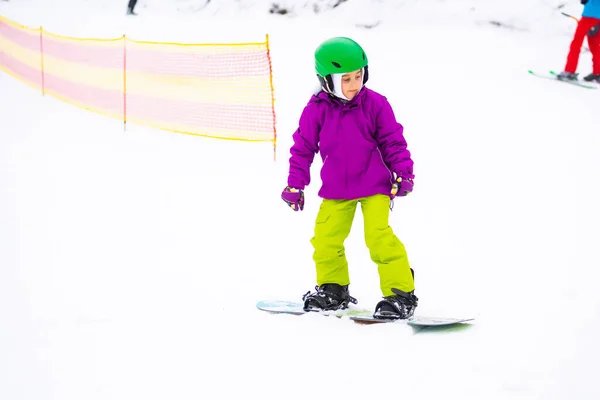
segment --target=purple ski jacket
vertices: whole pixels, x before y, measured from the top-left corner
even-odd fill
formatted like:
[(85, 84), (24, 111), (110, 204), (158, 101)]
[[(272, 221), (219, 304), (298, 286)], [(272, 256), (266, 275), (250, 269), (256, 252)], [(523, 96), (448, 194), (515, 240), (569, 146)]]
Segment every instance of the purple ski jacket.
[(299, 127), (293, 135), (294, 143), (291, 148), (290, 167), (288, 179), (288, 186), (303, 190), (310, 182), (310, 167), (316, 153), (320, 152), (323, 163), (320, 174), (322, 182), (322, 186), (318, 194), (323, 199), (356, 199), (379, 194), (390, 195), (394, 172), (404, 178), (413, 178), (413, 162), (404, 137), (402, 125), (397, 122), (390, 104), (384, 96), (363, 86), (361, 91), (350, 101), (345, 104), (323, 92), (313, 96), (303, 111), (299, 123)]

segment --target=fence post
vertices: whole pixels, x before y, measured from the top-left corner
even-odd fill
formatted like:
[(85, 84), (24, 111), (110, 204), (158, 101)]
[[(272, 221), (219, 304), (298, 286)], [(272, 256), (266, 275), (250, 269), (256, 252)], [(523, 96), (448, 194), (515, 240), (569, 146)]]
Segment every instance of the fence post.
[(123, 38), (123, 113), (124, 127), (124, 131), (126, 131), (127, 115), (127, 47), (126, 43), (127, 43), (126, 35), (124, 33)]
[(45, 82), (44, 61), (44, 56), (43, 35), (43, 29), (40, 25), (40, 55), (41, 55), (40, 59), (41, 79), (41, 84), (42, 94), (44, 97), (45, 93)]
[(266, 34), (266, 41), (267, 57), (269, 65), (269, 74), (271, 93), (271, 101), (273, 120), (273, 141), (274, 161), (276, 161), (276, 141), (277, 137), (276, 130), (276, 121), (275, 108), (274, 101), (275, 103), (274, 94), (273, 77), (271, 60), (269, 42), (269, 36), (270, 35)]

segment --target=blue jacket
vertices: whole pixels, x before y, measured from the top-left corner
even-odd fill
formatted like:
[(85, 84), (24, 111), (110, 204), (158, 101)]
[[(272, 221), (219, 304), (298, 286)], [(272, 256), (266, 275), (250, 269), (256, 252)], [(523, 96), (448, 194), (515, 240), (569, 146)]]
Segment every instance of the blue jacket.
[(600, 19), (600, 0), (589, 0), (585, 6), (583, 11), (582, 16), (587, 17)]

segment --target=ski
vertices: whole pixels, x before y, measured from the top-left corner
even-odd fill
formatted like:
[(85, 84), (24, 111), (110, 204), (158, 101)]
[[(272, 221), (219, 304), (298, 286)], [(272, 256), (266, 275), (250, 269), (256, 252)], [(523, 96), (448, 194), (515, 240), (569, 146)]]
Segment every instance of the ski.
[(528, 70), (528, 73), (534, 76), (541, 78), (548, 79), (569, 84), (580, 87), (590, 89), (598, 89), (598, 86), (593, 84), (584, 83), (580, 81), (565, 80), (561, 80), (557, 78), (558, 74), (554, 71), (549, 71), (548, 74), (544, 74), (538, 73), (532, 70)]

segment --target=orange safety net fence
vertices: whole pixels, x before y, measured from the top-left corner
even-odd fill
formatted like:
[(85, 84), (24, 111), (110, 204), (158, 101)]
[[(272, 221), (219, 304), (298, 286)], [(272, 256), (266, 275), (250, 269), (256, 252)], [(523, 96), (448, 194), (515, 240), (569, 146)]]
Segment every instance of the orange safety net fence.
[(128, 39), (124, 36), (116, 39), (88, 39), (59, 36), (38, 28), (25, 27), (0, 16), (0, 69), (50, 95), (72, 104), (128, 122), (183, 133), (227, 139), (275, 142), (276, 136), (271, 64), (268, 41), (256, 43), (217, 44), (189, 44), (146, 42)]

